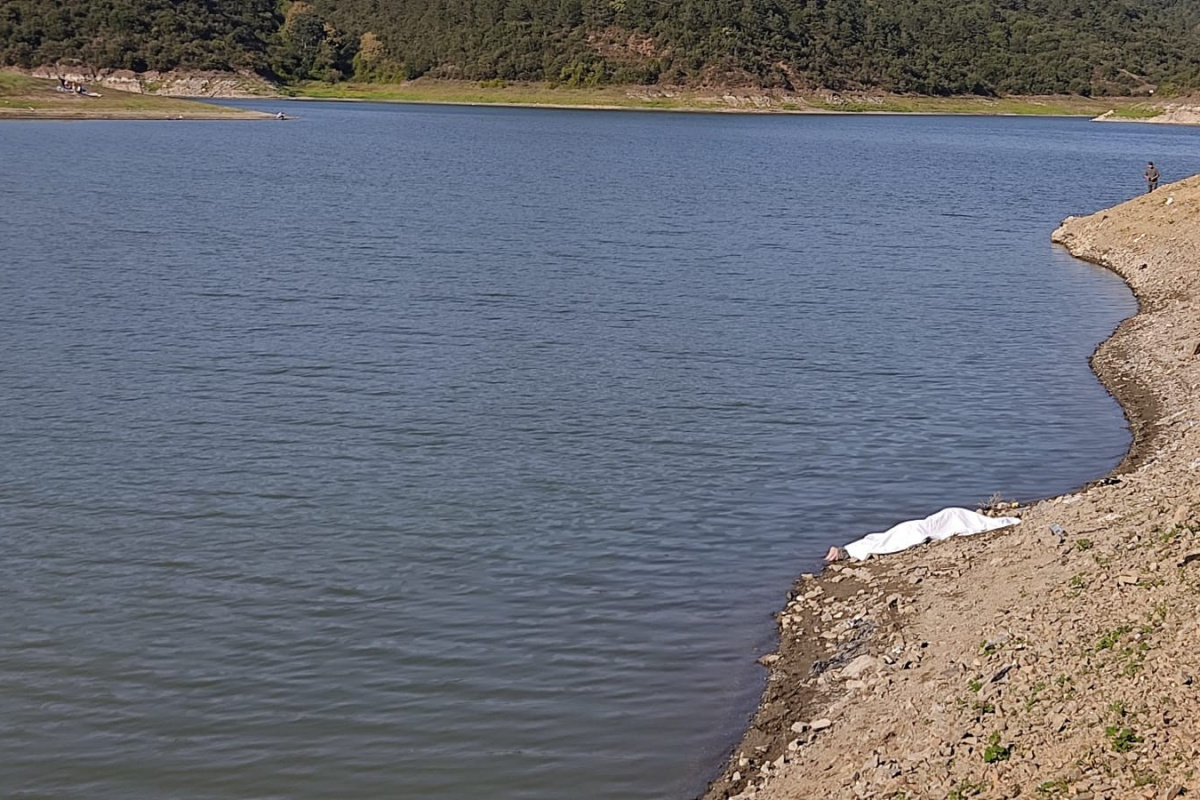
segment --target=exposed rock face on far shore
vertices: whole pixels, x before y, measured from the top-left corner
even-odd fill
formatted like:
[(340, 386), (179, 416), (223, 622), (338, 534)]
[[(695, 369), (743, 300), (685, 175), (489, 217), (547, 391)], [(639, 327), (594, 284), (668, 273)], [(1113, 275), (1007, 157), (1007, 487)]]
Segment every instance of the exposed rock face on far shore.
[(1199, 175), (1091, 216), (1068, 219), (1052, 237), (1075, 255), (1120, 273), (1137, 294), (1141, 310), (1096, 351), (1092, 367), (1125, 408), (1136, 438), (1129, 454), (1115, 474), (1075, 493), (1002, 513), (1022, 516), (1021, 526), (935, 544), (860, 564), (840, 564), (798, 581), (780, 618), (780, 657), (766, 659), (769, 683), (751, 729), (706, 797), (766, 800), (833, 798), (1140, 798), (1164, 800), (1200, 790), (1200, 405), (1200, 183)]
[(1161, 106), (1161, 112), (1154, 116), (1142, 118), (1136, 117), (1124, 117), (1117, 115), (1115, 111), (1108, 111), (1095, 118), (1094, 121), (1113, 122), (1137, 122), (1161, 124), (1200, 125), (1200, 105), (1184, 103), (1166, 103)]
[(98, 86), (138, 94), (148, 94), (177, 97), (237, 98), (278, 97), (278, 88), (268, 81), (252, 73), (208, 72), (146, 72), (138, 73), (128, 70), (97, 70), (74, 67), (44, 67), (21, 72), (40, 78), (62, 79), (91, 86)]

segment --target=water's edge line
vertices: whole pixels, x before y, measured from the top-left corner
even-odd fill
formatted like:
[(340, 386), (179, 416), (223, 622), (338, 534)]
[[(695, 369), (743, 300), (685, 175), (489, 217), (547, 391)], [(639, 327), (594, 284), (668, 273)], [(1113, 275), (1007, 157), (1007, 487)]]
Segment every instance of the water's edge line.
[[(1165, 375), (1146, 375), (1130, 371), (1135, 351), (1129, 341), (1132, 328), (1146, 324), (1156, 300), (1131, 277), (1133, 250), (1104, 250), (1075, 230), (1079, 222), (1104, 216), (1131, 203), (1146, 202), (1143, 197), (1082, 217), (1069, 217), (1050, 235), (1051, 242), (1064, 248), (1072, 257), (1108, 270), (1120, 277), (1136, 298), (1137, 307), (1134, 313), (1120, 322), (1114, 331), (1094, 349), (1088, 363), (1100, 383), (1120, 406), (1131, 431), (1131, 442), (1123, 459), (1114, 469), (1074, 491), (1081, 491), (1137, 469), (1152, 459), (1162, 439), (1161, 423), (1168, 413), (1155, 386)], [(813, 647), (789, 646), (778, 625), (774, 640), (780, 644), (777, 653), (766, 656), (769, 675), (757, 708), (750, 719), (744, 735), (725, 760), (725, 765), (714, 768), (714, 777), (698, 800), (725, 800), (739, 795), (738, 786), (746, 785), (747, 775), (771, 764), (788, 751), (778, 747), (779, 740), (795, 737), (789, 726), (794, 717), (779, 713), (772, 698), (779, 695), (777, 675), (806, 676), (818, 656)], [(818, 585), (831, 596), (838, 595), (828, 567), (819, 574), (798, 577), (787, 596), (789, 601)], [(789, 709), (794, 715), (818, 711), (817, 691), (807, 692), (797, 687), (788, 695), (802, 699), (800, 706)], [(1029, 505), (1052, 502), (1076, 493), (1048, 496)], [(754, 753), (772, 739), (776, 745), (767, 744), (761, 754)], [(1197, 175), (1179, 183), (1183, 184), (1200, 179)], [(782, 618), (786, 607), (776, 615)]]

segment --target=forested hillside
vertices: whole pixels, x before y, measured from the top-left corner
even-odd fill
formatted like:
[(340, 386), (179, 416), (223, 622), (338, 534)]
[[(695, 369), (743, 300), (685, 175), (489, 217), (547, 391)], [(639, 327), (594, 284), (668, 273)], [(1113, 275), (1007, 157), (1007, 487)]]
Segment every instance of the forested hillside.
[(924, 93), (1131, 93), (1151, 87), (1189, 89), (1200, 86), (1200, 0), (693, 0), (296, 0), (0, 0), (0, 61), (7, 65), (41, 66), (64, 62), (125, 69), (250, 69), (281, 80), (394, 80), (427, 76), (476, 80), (548, 80), (570, 85), (639, 83), (879, 90)]

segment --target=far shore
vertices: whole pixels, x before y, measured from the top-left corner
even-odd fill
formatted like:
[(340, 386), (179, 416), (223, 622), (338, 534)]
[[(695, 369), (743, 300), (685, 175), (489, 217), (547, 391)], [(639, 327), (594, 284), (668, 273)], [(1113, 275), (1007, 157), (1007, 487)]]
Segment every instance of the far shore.
[(1067, 798), (1167, 800), (1200, 791), (1200, 481), (1200, 268), (1200, 175), (1085, 217), (1067, 219), (1051, 238), (1073, 255), (1118, 273), (1136, 294), (1140, 310), (1097, 348), (1090, 364), (1124, 409), (1133, 433), (1132, 447), (1114, 472), (1073, 493), (1019, 506), (999, 503), (993, 511), (1022, 518), (1019, 526), (930, 545), (865, 562), (837, 563), (797, 581), (778, 617), (779, 649), (759, 659), (769, 672), (763, 698), (746, 734), (704, 800), (793, 800), (797, 798)]
[(763, 89), (638, 86), (611, 86), (575, 88), (552, 84), (432, 80), (423, 78), (398, 84), (304, 83), (285, 88), (283, 95), (296, 100), (351, 101), (476, 106), (498, 106), (596, 110), (629, 110), (769, 114), (890, 114), (1099, 117), (1138, 121), (1152, 118), (1160, 113), (1156, 105), (1145, 98), (1124, 97), (1094, 98), (1066, 95), (994, 97), (972, 96), (937, 97), (858, 92), (841, 94), (830, 91), (802, 93)]
[(56, 80), (32, 77), (12, 72), (0, 72), (0, 120), (259, 120), (272, 118), (269, 114), (238, 108), (211, 104), (188, 99), (141, 94), (84, 84), (85, 94), (64, 90)]
[[(126, 70), (61, 69), (47, 66), (35, 70), (0, 69), (0, 119), (263, 119), (266, 114), (204, 103), (211, 99), (373, 102), (471, 106), (496, 106), (613, 111), (668, 111), (700, 113), (795, 114), (881, 114), (1082, 117), (1112, 121), (1200, 124), (1200, 100), (1191, 98), (1047, 96), (936, 96), (902, 95), (871, 91), (792, 90), (745, 87), (700, 87), (657, 85), (609, 85), (576, 87), (550, 82), (466, 81), (423, 77), (394, 83), (318, 82), (278, 85), (252, 74), (193, 71), (136, 73)], [(51, 92), (58, 78), (84, 82), (104, 97), (77, 98)]]

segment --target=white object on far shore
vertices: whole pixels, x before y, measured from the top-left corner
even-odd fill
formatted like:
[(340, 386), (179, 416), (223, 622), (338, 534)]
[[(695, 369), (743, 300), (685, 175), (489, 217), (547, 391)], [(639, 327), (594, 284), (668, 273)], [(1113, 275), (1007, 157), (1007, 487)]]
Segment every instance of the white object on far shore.
[(969, 535), (1019, 524), (1021, 519), (1013, 517), (990, 517), (962, 508), (950, 507), (922, 519), (903, 522), (883, 532), (870, 534), (845, 546), (845, 553), (856, 560), (865, 560), (873, 555), (884, 555), (903, 551), (929, 541), (939, 541), (958, 535)]

